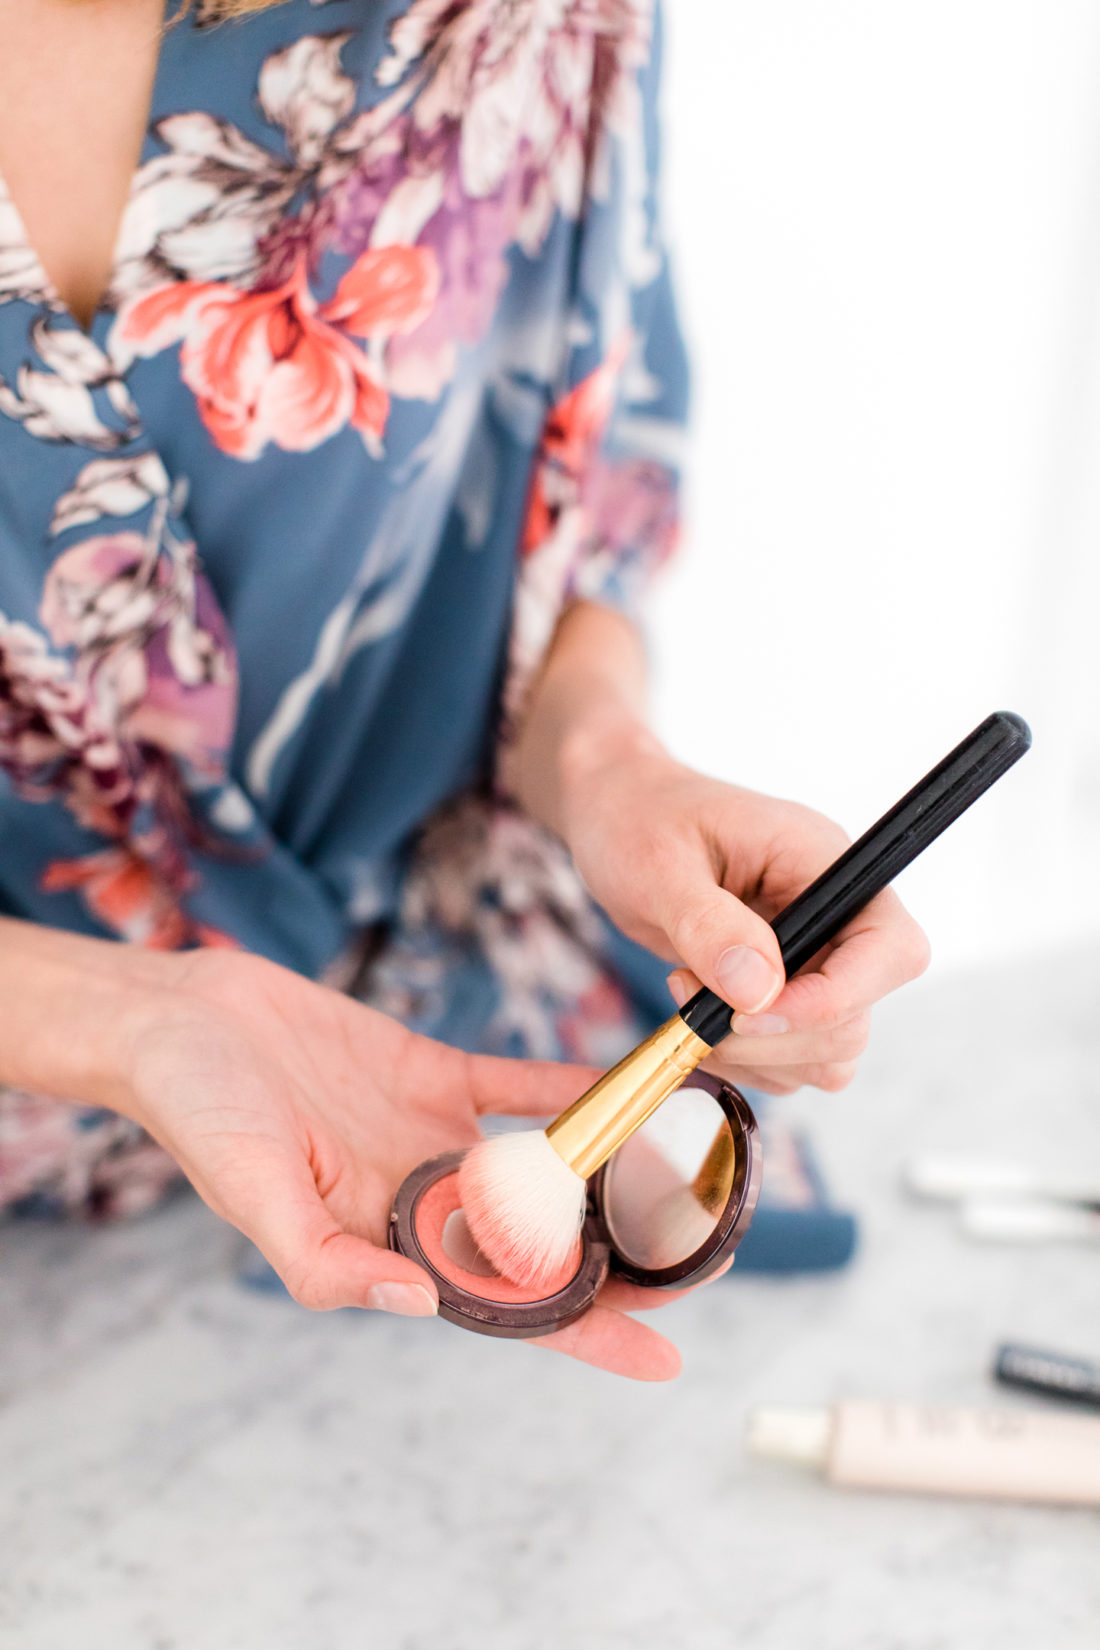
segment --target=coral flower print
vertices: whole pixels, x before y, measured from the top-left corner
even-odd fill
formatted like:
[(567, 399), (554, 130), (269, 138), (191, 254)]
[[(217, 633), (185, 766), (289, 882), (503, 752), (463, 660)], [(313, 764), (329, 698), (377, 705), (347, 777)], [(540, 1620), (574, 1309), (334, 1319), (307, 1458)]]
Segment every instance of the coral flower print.
[(584, 480), (614, 407), (619, 373), (630, 348), (630, 334), (624, 334), (613, 344), (604, 361), (555, 404), (547, 418), (532, 486), (522, 545), (523, 552), (529, 553), (545, 543), (563, 511), (579, 501)]
[(46, 892), (77, 890), (102, 924), (123, 940), (152, 949), (168, 950), (194, 944), (233, 949), (233, 941), (211, 926), (193, 923), (185, 914), (172, 889), (148, 862), (127, 848), (114, 848), (73, 860), (53, 862), (43, 874), (42, 883)]
[(121, 312), (112, 337), (116, 356), (153, 355), (181, 339), (181, 377), (195, 395), (203, 421), (217, 446), (233, 458), (254, 460), (270, 442), (287, 451), (310, 451), (349, 424), (360, 432), (370, 450), (378, 451), (390, 407), (377, 354), (368, 355), (354, 340), (380, 345), (393, 335), (418, 326), (430, 310), (438, 289), (438, 268), (431, 250), (406, 245), (367, 251), (348, 269), (328, 303), (316, 305), (302, 263), (283, 284), (267, 290), (242, 292), (227, 284), (184, 281), (154, 290), (131, 303)]

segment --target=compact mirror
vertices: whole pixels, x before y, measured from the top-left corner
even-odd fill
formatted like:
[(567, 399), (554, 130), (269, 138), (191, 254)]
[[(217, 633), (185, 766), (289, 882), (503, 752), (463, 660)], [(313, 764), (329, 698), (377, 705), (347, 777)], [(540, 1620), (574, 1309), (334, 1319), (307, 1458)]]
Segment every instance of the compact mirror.
[(635, 1267), (653, 1272), (676, 1267), (708, 1243), (729, 1203), (734, 1184), (736, 1148), (729, 1119), (713, 1095), (700, 1087), (679, 1088), (609, 1161), (602, 1186), (602, 1214), (616, 1250)]

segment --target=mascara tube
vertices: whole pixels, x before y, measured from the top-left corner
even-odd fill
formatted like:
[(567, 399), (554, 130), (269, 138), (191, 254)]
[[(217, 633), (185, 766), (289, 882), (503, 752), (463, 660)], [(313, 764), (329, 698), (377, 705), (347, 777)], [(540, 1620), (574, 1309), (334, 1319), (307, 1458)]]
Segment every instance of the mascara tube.
[(1051, 1351), (1014, 1344), (1005, 1344), (998, 1349), (994, 1369), (995, 1378), (1003, 1384), (1049, 1397), (1062, 1399), (1100, 1410), (1100, 1364)]
[(819, 1469), (834, 1484), (861, 1488), (1063, 1504), (1100, 1505), (1100, 1418), (1054, 1415), (1043, 1412), (949, 1408), (861, 1400), (841, 1402), (829, 1408), (762, 1408), (751, 1415), (747, 1445), (753, 1454)]

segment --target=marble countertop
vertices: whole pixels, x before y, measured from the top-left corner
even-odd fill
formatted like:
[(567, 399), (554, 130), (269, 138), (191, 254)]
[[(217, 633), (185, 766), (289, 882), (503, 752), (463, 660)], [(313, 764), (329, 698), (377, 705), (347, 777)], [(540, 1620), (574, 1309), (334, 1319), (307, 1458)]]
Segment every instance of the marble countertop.
[(1100, 1167), (1100, 948), (1013, 970), (927, 980), (883, 1006), (861, 1077), (847, 1093), (782, 1103), (812, 1125), (835, 1194), (863, 1215), (863, 1247), (853, 1267), (832, 1277), (777, 1282), (734, 1275), (662, 1313), (685, 1355), (685, 1374), (672, 1386), (636, 1386), (522, 1345), (478, 1339), (437, 1322), (345, 1313), (321, 1317), (238, 1284), (239, 1240), (190, 1196), (131, 1226), (91, 1231), (29, 1224), (0, 1228), (0, 1642), (3, 1650), (551, 1650), (1021, 1650), (1095, 1650), (1100, 1641), (1100, 1513), (842, 1492), (794, 1468), (749, 1459), (741, 1441), (751, 1405), (863, 1396), (1017, 1405), (986, 1378), (993, 1346), (1006, 1336), (1100, 1356), (1100, 1255), (1084, 1248), (979, 1246), (960, 1237), (947, 1210), (908, 1202), (898, 1189), (898, 1164), (913, 1151), (946, 1148)]

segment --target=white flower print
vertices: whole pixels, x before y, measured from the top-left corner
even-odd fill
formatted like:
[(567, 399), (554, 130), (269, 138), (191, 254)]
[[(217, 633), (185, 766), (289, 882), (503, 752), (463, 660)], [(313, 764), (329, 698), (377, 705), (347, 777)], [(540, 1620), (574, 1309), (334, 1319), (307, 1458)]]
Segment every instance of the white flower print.
[(234, 124), (201, 110), (159, 120), (152, 130), (168, 151), (140, 168), (123, 220), (109, 303), (114, 308), (172, 280), (228, 281), (240, 288), (249, 288), (264, 267), (260, 248), (284, 221), (287, 207), (321, 162), (335, 128), (352, 112), (356, 84), (339, 70), (339, 54), (351, 35), (345, 32), (302, 38), (266, 60), (259, 75), (258, 100), (267, 119), (284, 133), (287, 151), (285, 158), (249, 140)]
[(82, 468), (73, 486), (57, 500), (50, 523), (51, 535), (57, 535), (73, 527), (94, 521), (105, 515), (124, 517), (135, 513), (155, 499), (168, 496), (169, 480), (160, 457), (152, 451), (135, 455), (93, 460)]
[[(14, 387), (0, 378), (0, 412), (22, 423), (28, 433), (46, 441), (71, 443), (109, 452), (127, 443), (137, 435), (141, 423), (130, 395), (110, 357), (87, 335), (61, 317), (48, 314), (35, 320), (29, 337), (47, 370), (23, 363), (17, 373)], [(98, 408), (92, 392), (101, 390), (109, 407), (117, 416), (117, 424), (108, 424)]]
[(355, 101), (355, 83), (339, 70), (339, 56), (351, 33), (341, 33), (325, 37), (307, 36), (266, 60), (259, 75), (258, 97), (268, 121), (284, 130), (291, 154), (299, 166), (310, 167), (318, 163), (332, 130), (350, 113)]
[(260, 269), (259, 243), (276, 228), (301, 181), (298, 169), (248, 140), (233, 124), (201, 111), (168, 117), (154, 127), (155, 134), (170, 151), (148, 162), (138, 173), (121, 225), (117, 261), (108, 301), (111, 307), (173, 279), (229, 280), (246, 285)]
[(0, 303), (17, 299), (39, 304), (53, 301), (52, 287), (27, 240), (23, 224), (4, 182), (0, 177)]
[(379, 83), (417, 92), (410, 105), (416, 128), (425, 132), (453, 122), (460, 131), (459, 172), (463, 192), (474, 201), (497, 193), (521, 160), (533, 183), (519, 214), (518, 240), (532, 256), (544, 241), (555, 208), (572, 218), (579, 212), (595, 132), (627, 133), (636, 113), (629, 92), (649, 52), (652, 4), (644, 0), (474, 0), (457, 10), (448, 0), (416, 0), (391, 31), (391, 53), (378, 70)]

